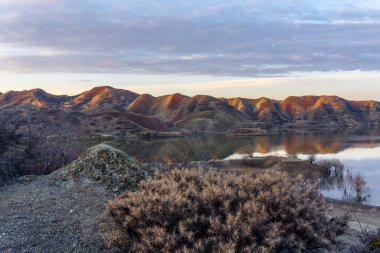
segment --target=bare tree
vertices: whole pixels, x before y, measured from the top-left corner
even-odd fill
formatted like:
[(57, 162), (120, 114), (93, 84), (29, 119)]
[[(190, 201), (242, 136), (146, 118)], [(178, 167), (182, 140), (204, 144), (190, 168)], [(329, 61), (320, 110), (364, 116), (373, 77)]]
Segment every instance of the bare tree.
[(368, 188), (367, 183), (364, 178), (361, 174), (353, 174), (349, 169), (346, 173), (344, 180), (343, 189), (343, 194), (344, 199), (359, 202), (366, 202), (371, 196), (371, 191), (369, 187)]

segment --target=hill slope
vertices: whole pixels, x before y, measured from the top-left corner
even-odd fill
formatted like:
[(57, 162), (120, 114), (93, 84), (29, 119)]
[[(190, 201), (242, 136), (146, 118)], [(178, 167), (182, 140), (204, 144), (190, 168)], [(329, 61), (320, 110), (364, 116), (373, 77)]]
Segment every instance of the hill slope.
[(82, 115), (83, 119), (96, 118), (105, 121), (108, 117), (109, 124), (116, 124), (109, 118), (124, 118), (126, 122), (131, 122), (142, 128), (157, 131), (164, 131), (168, 129), (225, 132), (230, 129), (253, 128), (265, 124), (269, 125), (302, 127), (317, 126), (332, 126), (336, 127), (351, 126), (378, 126), (380, 122), (380, 103), (375, 101), (351, 101), (335, 96), (291, 96), (281, 101), (267, 98), (252, 99), (244, 98), (232, 98), (228, 99), (202, 95), (190, 97), (178, 93), (156, 97), (148, 94), (141, 95), (127, 90), (117, 89), (107, 86), (94, 88), (75, 96), (59, 96), (50, 94), (40, 89), (25, 91), (11, 91), (0, 95), (0, 109), (10, 109), (51, 108)]
[(128, 105), (138, 97), (138, 94), (127, 90), (117, 89), (107, 86), (103, 86), (99, 87), (96, 87), (88, 91), (82, 93), (66, 103), (64, 105), (65, 108), (71, 108), (83, 112), (89, 112), (112, 111), (125, 111)]

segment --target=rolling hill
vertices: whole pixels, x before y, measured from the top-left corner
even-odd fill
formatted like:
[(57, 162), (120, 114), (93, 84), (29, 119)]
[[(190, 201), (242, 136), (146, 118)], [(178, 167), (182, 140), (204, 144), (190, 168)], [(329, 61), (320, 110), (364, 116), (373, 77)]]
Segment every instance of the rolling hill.
[(102, 123), (102, 128), (96, 131), (112, 131), (136, 129), (154, 131), (185, 130), (202, 132), (206, 131), (217, 132), (226, 132), (230, 130), (264, 128), (269, 126), (302, 127), (336, 127), (359, 126), (378, 126), (380, 122), (380, 103), (375, 101), (351, 101), (335, 96), (291, 96), (281, 101), (267, 98), (250, 99), (246, 98), (216, 98), (211, 96), (201, 95), (190, 97), (178, 93), (155, 97), (148, 94), (140, 95), (131, 91), (113, 88), (108, 86), (100, 86), (75, 96), (57, 95), (50, 94), (40, 89), (21, 91), (10, 91), (0, 95), (0, 110), (34, 110), (44, 109), (59, 110), (67, 114), (71, 114), (82, 121), (83, 125), (96, 127)]

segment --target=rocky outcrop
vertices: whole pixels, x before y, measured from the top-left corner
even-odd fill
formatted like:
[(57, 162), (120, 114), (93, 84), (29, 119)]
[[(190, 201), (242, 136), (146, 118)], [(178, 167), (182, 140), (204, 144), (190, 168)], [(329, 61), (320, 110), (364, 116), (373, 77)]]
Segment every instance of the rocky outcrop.
[(105, 144), (100, 144), (90, 148), (85, 152), (75, 161), (63, 168), (51, 174), (52, 181), (55, 185), (72, 188), (75, 185), (92, 185), (94, 184), (104, 186), (108, 191), (117, 192), (128, 190), (135, 190), (140, 181), (147, 178), (152, 172), (140, 165), (137, 160), (121, 151)]
[(150, 176), (150, 171), (142, 166), (133, 158), (123, 152), (105, 144), (101, 144), (88, 149), (76, 160), (67, 166), (56, 171), (49, 175), (37, 176), (25, 176), (15, 179), (13, 183), (0, 188), (0, 252), (70, 252), (79, 253), (86, 252), (107, 253), (115, 251), (107, 247), (101, 234), (110, 230), (108, 223), (101, 218), (106, 203), (118, 193), (135, 190), (140, 181)]

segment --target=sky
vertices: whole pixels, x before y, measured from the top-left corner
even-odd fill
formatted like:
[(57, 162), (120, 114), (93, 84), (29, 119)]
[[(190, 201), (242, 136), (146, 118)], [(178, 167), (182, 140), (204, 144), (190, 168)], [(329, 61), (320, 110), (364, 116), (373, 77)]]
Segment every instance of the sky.
[(188, 95), (207, 94), (219, 97), (268, 97), (280, 99), (290, 95), (337, 95), (355, 100), (370, 99), (380, 100), (380, 1), (356, 0), (204, 0), (54, 0), (0, 0), (0, 91), (42, 88), (54, 94), (76, 94), (95, 86), (106, 85), (156, 95), (180, 92)]

